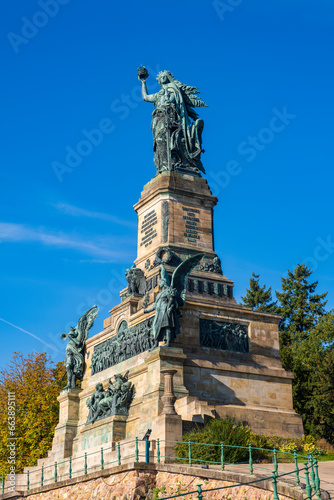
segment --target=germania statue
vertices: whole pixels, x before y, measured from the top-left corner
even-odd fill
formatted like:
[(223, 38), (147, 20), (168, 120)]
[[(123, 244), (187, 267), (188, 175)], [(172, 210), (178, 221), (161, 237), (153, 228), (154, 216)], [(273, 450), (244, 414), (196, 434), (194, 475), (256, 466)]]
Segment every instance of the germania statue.
[(204, 123), (194, 111), (194, 107), (208, 107), (205, 103), (196, 97), (199, 92), (196, 87), (186, 85), (175, 79), (172, 73), (168, 71), (160, 72), (157, 77), (161, 90), (154, 94), (149, 95), (147, 91), (146, 80), (149, 76), (146, 68), (141, 66), (138, 70), (138, 77), (142, 84), (142, 96), (145, 101), (154, 103), (155, 109), (153, 113), (152, 126), (154, 145), (154, 162), (158, 173), (167, 170), (173, 170), (186, 171), (200, 175), (200, 171), (206, 173), (201, 161), (202, 145), (202, 134)]
[(155, 310), (155, 315), (152, 327), (152, 335), (154, 338), (154, 344), (151, 350), (156, 348), (162, 340), (166, 340), (166, 347), (170, 347), (170, 342), (175, 339), (179, 332), (179, 323), (178, 318), (182, 316), (180, 309), (185, 303), (185, 295), (186, 289), (185, 280), (192, 270), (198, 264), (205, 254), (199, 254), (185, 260), (174, 270), (171, 281), (167, 272), (163, 265), (160, 265), (161, 273), (161, 277), (159, 284), (162, 290), (156, 296), (155, 302), (151, 308), (143, 310), (145, 314)]
[(84, 357), (85, 353), (85, 347), (89, 329), (92, 327), (98, 313), (99, 307), (95, 305), (91, 308), (80, 318), (76, 327), (70, 327), (70, 332), (61, 334), (62, 340), (69, 340), (66, 347), (65, 365), (67, 374), (67, 384), (64, 389), (74, 389), (76, 384), (76, 380), (81, 380), (83, 377), (85, 365)]

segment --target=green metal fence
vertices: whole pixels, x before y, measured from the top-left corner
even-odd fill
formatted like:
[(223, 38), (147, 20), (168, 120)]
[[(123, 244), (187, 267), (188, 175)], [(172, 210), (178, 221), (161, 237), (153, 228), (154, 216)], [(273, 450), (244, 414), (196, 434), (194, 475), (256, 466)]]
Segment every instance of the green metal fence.
[[(19, 475), (25, 477), (24, 484), (19, 486), (20, 490), (24, 487), (28, 490), (33, 487), (42, 486), (71, 478), (75, 475), (84, 475), (97, 470), (103, 470), (107, 467), (118, 466), (130, 461), (150, 463), (150, 447), (153, 442), (154, 448), (151, 453), (151, 458), (159, 464), (167, 459), (168, 462), (185, 463), (190, 466), (198, 464), (216, 466), (224, 470), (227, 465), (233, 465), (225, 460), (228, 448), (235, 448), (244, 451), (248, 457), (247, 462), (233, 464), (243, 467), (247, 473), (254, 475), (254, 468), (261, 473), (266, 472), (267, 476), (248, 482), (236, 484), (232, 487), (251, 485), (261, 481), (271, 481), (273, 485), (274, 500), (278, 500), (277, 487), (277, 480), (286, 476), (293, 478), (295, 486), (301, 486), (301, 479), (305, 484), (307, 499), (315, 498), (321, 500), (320, 491), (320, 483), (317, 459), (310, 454), (306, 456), (299, 454), (295, 451), (291, 453), (273, 449), (267, 449), (250, 446), (239, 446), (222, 444), (199, 443), (190, 441), (186, 442), (157, 440), (151, 442), (146, 440), (140, 447), (138, 437), (134, 439), (123, 443), (118, 442), (116, 446), (101, 447), (99, 451), (84, 454), (79, 457), (73, 457), (59, 461), (47, 466), (43, 466), (39, 469), (35, 468)], [(202, 460), (194, 457), (193, 451), (195, 447), (206, 447), (208, 446), (218, 448), (219, 461)], [(167, 499), (186, 497), (197, 494), (196, 498), (200, 500), (204, 498), (203, 494), (209, 491), (222, 490), (232, 486), (215, 488), (208, 490), (203, 489), (200, 483), (196, 490), (186, 493), (160, 498)], [(271, 453), (273, 464), (273, 470), (265, 466), (266, 464), (257, 464), (253, 457), (256, 451), (265, 451)], [(287, 460), (292, 460), (293, 468), (291, 472), (279, 472), (278, 453)], [(175, 445), (183, 445), (187, 451), (186, 457), (176, 456)], [(5, 486), (5, 474), (2, 473), (1, 492), (5, 493), (10, 488)], [(173, 455), (163, 455), (162, 451), (167, 449), (173, 451)], [(301, 458), (304, 462), (303, 467), (299, 468), (298, 463)], [(113, 460), (106, 460), (107, 456), (113, 454)], [(33, 476), (34, 482), (30, 481)]]

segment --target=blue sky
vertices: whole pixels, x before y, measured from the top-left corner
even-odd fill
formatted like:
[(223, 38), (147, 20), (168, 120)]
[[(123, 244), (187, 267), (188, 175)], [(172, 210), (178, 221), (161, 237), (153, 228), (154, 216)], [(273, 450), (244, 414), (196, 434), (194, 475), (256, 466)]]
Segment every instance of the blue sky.
[[(139, 2), (94, 2), (74, 0), (12, 0), (1, 16), (2, 93), (0, 250), (1, 254), (0, 367), (5, 367), (15, 349), (24, 352), (47, 351), (56, 362), (64, 357), (65, 345), (59, 338), (91, 304), (100, 303), (101, 309), (91, 334), (101, 331), (109, 310), (119, 302), (119, 290), (126, 286), (124, 271), (136, 258), (136, 214), (131, 206), (138, 201), (143, 185), (155, 175), (150, 125), (152, 105), (141, 101), (136, 70), (141, 63), (150, 69), (149, 91), (157, 91), (156, 72), (167, 68), (181, 81), (198, 87), (210, 107), (199, 112), (205, 122), (203, 145), (206, 151), (203, 158), (209, 184), (220, 200), (215, 212), (216, 250), (222, 260), (225, 275), (235, 281), (235, 295), (238, 300), (244, 294), (252, 271), (260, 274), (261, 282), (280, 290), (281, 276), (303, 261), (313, 269), (319, 292), (328, 292), (328, 309), (334, 308), (333, 152), (333, 92), (334, 4), (329, 0), (310, 1), (292, 0), (268, 1), (258, 0)], [(90, 147), (81, 142), (89, 137)]]

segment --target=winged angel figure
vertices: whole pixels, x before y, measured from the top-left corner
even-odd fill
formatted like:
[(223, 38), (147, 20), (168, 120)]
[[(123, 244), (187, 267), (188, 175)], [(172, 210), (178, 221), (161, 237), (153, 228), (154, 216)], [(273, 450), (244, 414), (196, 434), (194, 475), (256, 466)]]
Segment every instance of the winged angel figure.
[(201, 161), (202, 145), (202, 134), (204, 122), (195, 111), (193, 107), (207, 107), (206, 103), (201, 100), (196, 96), (200, 93), (197, 88), (182, 83), (169, 71), (160, 72), (157, 77), (161, 90), (154, 94), (148, 94), (146, 83), (148, 75), (146, 68), (142, 67), (138, 69), (138, 77), (142, 84), (142, 96), (145, 101), (154, 103), (155, 109), (152, 115), (152, 127), (154, 143), (154, 162), (158, 173), (167, 170), (187, 170), (200, 175), (200, 171), (205, 172)]
[(93, 325), (98, 313), (99, 307), (95, 305), (88, 310), (85, 314), (81, 316), (76, 327), (70, 327), (70, 332), (61, 334), (62, 340), (69, 340), (66, 347), (65, 365), (67, 374), (67, 384), (64, 389), (71, 389), (75, 388), (77, 378), (80, 380), (83, 378), (85, 361), (84, 363), (85, 346), (89, 330)]
[(161, 278), (158, 285), (163, 289), (158, 294), (152, 307), (144, 310), (144, 314), (154, 310), (156, 311), (152, 327), (152, 332), (155, 342), (151, 350), (156, 348), (161, 340), (166, 340), (166, 347), (170, 347), (170, 342), (179, 334), (179, 323), (178, 318), (183, 315), (179, 310), (185, 303), (185, 281), (187, 277), (204, 256), (206, 254), (198, 254), (183, 261), (174, 271), (170, 282), (168, 274), (163, 265), (160, 265), (161, 273)]

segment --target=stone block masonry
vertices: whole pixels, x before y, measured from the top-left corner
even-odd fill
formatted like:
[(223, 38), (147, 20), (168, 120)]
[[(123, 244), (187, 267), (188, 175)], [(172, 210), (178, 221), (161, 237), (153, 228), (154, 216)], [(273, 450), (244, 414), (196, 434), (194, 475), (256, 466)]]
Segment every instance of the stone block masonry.
[[(198, 490), (196, 485), (201, 484), (205, 500), (219, 500), (223, 497), (233, 500), (273, 500), (273, 488), (271, 480), (263, 480), (253, 485), (237, 485), (241, 483), (246, 483), (259, 478), (250, 475), (228, 471), (211, 470), (204, 470), (195, 466), (191, 467), (183, 465), (159, 465), (139, 463), (107, 469), (50, 485), (36, 488), (20, 493), (7, 494), (6, 498), (13, 500), (64, 500), (137, 500), (152, 499), (154, 491), (159, 494), (159, 498)], [(277, 488), (280, 500), (303, 500), (303, 490), (278, 481)], [(195, 500), (198, 494), (193, 494), (182, 498)], [(221, 487), (226, 487), (225, 489), (211, 492), (206, 490)], [(270, 472), (268, 474), (261, 477), (270, 477)], [(0, 500), (6, 496), (0, 495)]]

